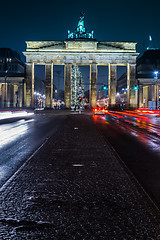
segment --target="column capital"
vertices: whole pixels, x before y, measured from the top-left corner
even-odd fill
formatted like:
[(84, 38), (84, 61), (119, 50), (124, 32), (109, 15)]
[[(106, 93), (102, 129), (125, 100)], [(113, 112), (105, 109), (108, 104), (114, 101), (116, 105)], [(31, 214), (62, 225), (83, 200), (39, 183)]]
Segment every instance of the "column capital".
[(53, 65), (53, 62), (46, 62), (44, 65), (51, 66), (49, 65)]
[(114, 63), (110, 63), (107, 65), (114, 66), (118, 66), (118, 64)]
[(74, 65), (78, 65), (78, 64), (66, 63), (64, 65), (65, 67)]
[(127, 63), (127, 66), (136, 67), (136, 63)]
[(35, 65), (35, 63), (33, 62), (27, 62), (24, 64), (28, 65), (32, 66), (30, 65)]

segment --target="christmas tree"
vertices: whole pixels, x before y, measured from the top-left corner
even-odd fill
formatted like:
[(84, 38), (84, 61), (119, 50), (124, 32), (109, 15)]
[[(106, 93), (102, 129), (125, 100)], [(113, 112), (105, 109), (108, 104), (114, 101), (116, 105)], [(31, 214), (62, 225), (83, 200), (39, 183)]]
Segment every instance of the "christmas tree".
[(83, 99), (84, 97), (84, 86), (82, 78), (82, 75), (80, 71), (78, 66), (76, 65), (74, 65), (72, 69), (71, 87), (71, 106), (75, 108), (76, 106), (83, 107), (84, 103)]

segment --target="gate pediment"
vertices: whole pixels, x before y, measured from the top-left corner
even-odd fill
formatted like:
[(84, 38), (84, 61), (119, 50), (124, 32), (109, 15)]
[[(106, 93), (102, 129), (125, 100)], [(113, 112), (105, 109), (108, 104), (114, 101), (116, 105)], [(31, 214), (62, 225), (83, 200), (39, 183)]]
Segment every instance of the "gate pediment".
[(136, 43), (134, 42), (108, 42), (88, 41), (81, 41), (74, 40), (72, 41), (26, 41), (27, 47), (26, 51), (29, 52), (36, 52), (34, 51), (42, 52), (49, 51), (54, 52), (58, 51), (65, 52), (87, 52), (85, 51), (94, 52), (136, 52)]
[(76, 51), (82, 50), (80, 51), (91, 50), (89, 51), (93, 50), (93, 51), (97, 50), (97, 43), (99, 42), (95, 41), (67, 41), (65, 42), (66, 50), (78, 50)]
[(52, 51), (52, 50), (54, 51), (62, 49), (65, 49), (65, 43), (62, 41), (26, 41), (27, 47), (27, 51)]
[(136, 50), (136, 44), (138, 43), (134, 42), (98, 42), (97, 50), (98, 48), (98, 50), (111, 51), (119, 51), (117, 52), (126, 51), (131, 51), (135, 52)]

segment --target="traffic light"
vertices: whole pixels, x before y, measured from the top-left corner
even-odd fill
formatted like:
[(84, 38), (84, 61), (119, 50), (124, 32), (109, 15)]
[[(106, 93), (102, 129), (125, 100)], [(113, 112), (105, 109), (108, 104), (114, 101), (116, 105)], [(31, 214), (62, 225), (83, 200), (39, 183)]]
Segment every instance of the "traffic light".
[(107, 89), (106, 85), (103, 85), (103, 90), (107, 90)]
[(79, 102), (83, 101), (82, 100), (82, 97), (79, 97)]
[(136, 84), (134, 87), (134, 90), (138, 90), (138, 86)]

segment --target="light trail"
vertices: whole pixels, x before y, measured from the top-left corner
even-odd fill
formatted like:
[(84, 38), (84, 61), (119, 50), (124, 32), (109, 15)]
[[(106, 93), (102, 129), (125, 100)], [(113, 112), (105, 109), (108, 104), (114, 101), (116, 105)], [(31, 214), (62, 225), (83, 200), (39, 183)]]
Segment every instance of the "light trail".
[(115, 117), (122, 118), (124, 117), (122, 116), (117, 114), (115, 114), (119, 112), (114, 112), (114, 113), (112, 112), (106, 111), (105, 113), (109, 115), (111, 115)]
[(6, 124), (0, 125), (0, 148), (4, 147), (7, 144), (12, 142), (26, 133), (29, 127), (28, 124), (30, 122), (35, 120), (31, 119), (27, 121), (23, 120), (21, 120), (17, 122), (9, 124)]
[(18, 110), (16, 111), (0, 111), (0, 120), (9, 119), (11, 118), (24, 117), (32, 116), (34, 114), (33, 112), (21, 111), (23, 110), (19, 111)]
[[(106, 118), (105, 120), (116, 128), (121, 129), (121, 131), (127, 134), (129, 134), (136, 138), (139, 141), (146, 145), (149, 149), (159, 154), (160, 156), (160, 124), (156, 124), (152, 123), (152, 119), (144, 118), (139, 117), (141, 116), (137, 116), (137, 118), (128, 118), (131, 116), (127, 114), (126, 117), (120, 118), (116, 120), (113, 118)], [(120, 112), (116, 111), (117, 114), (122, 112)], [(109, 113), (110, 116), (114, 115)]]
[(125, 112), (121, 112), (115, 111), (115, 113), (124, 115), (129, 116), (135, 117), (138, 118), (148, 119), (148, 117), (139, 115), (135, 113)]

